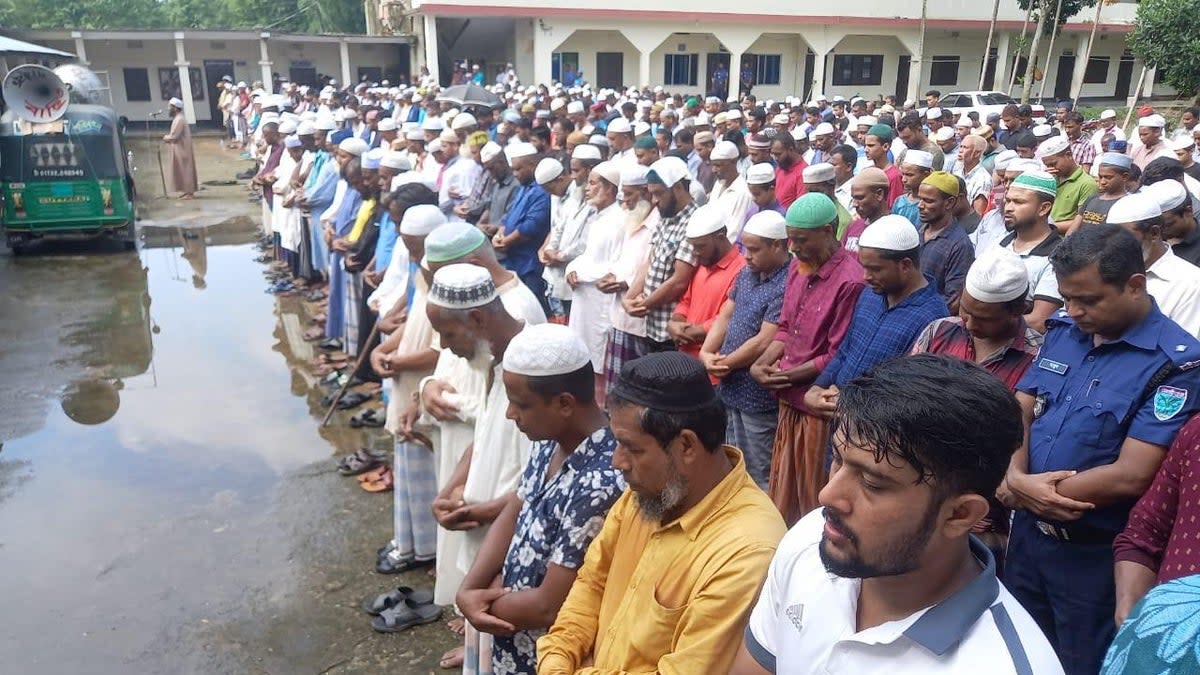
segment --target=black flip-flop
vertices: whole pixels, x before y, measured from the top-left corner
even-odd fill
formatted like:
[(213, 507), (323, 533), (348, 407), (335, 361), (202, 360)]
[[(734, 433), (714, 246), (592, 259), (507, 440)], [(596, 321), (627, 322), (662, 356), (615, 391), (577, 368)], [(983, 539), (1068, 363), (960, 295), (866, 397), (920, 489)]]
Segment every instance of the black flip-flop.
[(317, 344), (319, 348), (326, 351), (337, 351), (341, 349), (343, 344), (340, 338), (329, 338)]
[(403, 631), (414, 626), (436, 622), (441, 618), (442, 608), (435, 605), (419, 605), (412, 607), (406, 603), (402, 603), (382, 612), (371, 620), (372, 627), (376, 632), (385, 633), (395, 633)]
[(371, 399), (371, 395), (365, 394), (358, 392), (349, 392), (339, 401), (337, 407), (342, 410), (348, 410), (356, 407)]
[(385, 555), (378, 558), (375, 569), (379, 574), (396, 574), (413, 570), (421, 569), (432, 566), (435, 562), (435, 559), (423, 560), (418, 560), (414, 558), (408, 558), (397, 562), (393, 562), (390, 556)]
[(405, 586), (399, 586), (393, 590), (364, 600), (363, 609), (369, 615), (376, 616), (402, 603), (407, 604), (410, 608), (422, 605), (429, 605), (433, 603), (433, 593), (427, 590), (418, 590)]
[(350, 426), (356, 428), (364, 427), (375, 428), (384, 426), (385, 422), (385, 417), (380, 410), (372, 408), (360, 411), (350, 418)]
[(356, 454), (347, 458), (344, 465), (339, 462), (338, 473), (344, 476), (357, 476), (372, 470), (384, 464), (382, 460), (376, 457), (370, 455), (366, 458), (360, 457)]

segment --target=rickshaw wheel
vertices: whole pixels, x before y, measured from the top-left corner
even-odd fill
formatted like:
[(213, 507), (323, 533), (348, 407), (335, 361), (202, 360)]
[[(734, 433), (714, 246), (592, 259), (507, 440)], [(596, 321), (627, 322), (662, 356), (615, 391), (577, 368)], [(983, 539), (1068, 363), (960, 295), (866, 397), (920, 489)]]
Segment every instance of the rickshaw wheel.
[(125, 250), (130, 251), (136, 250), (137, 241), (136, 226), (135, 222), (131, 219), (122, 231), (122, 244)]

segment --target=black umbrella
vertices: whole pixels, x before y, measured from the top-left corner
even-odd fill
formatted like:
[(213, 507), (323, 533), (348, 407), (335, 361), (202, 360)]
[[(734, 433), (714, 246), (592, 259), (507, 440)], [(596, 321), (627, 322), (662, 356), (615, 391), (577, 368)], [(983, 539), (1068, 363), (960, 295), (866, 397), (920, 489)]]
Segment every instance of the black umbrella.
[(472, 84), (450, 86), (445, 89), (437, 96), (436, 100), (449, 102), (464, 106), (471, 105), (485, 107), (492, 107), (503, 103), (497, 95), (485, 88)]

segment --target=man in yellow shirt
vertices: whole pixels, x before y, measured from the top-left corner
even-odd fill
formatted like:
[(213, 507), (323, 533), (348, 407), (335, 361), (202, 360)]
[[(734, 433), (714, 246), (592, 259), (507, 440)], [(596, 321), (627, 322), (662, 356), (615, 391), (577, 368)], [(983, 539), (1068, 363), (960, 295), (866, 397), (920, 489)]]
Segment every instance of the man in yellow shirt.
[(655, 353), (627, 363), (609, 397), (611, 428), (618, 443), (612, 462), (630, 486), (610, 511), (603, 528), (590, 547), (577, 578), (551, 629), (537, 643), (538, 675), (616, 675), (624, 673), (727, 673), (777, 545), (786, 530), (778, 511), (747, 473), (741, 451), (724, 444), (726, 414), (701, 364), (683, 353)]

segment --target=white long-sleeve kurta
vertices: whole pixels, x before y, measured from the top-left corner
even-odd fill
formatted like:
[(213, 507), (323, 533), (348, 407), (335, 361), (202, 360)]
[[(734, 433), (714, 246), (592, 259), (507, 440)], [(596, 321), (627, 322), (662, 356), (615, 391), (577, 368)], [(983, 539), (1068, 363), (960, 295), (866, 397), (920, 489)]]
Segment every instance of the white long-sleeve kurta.
[(568, 264), (565, 269), (568, 277), (573, 271), (577, 277), (568, 325), (579, 333), (588, 346), (591, 355), (594, 372), (603, 373), (607, 337), (612, 325), (610, 313), (612, 294), (604, 293), (597, 288), (596, 282), (608, 273), (619, 256), (623, 230), (624, 215), (619, 205), (615, 203), (599, 212), (589, 226), (585, 247), (582, 253)]

